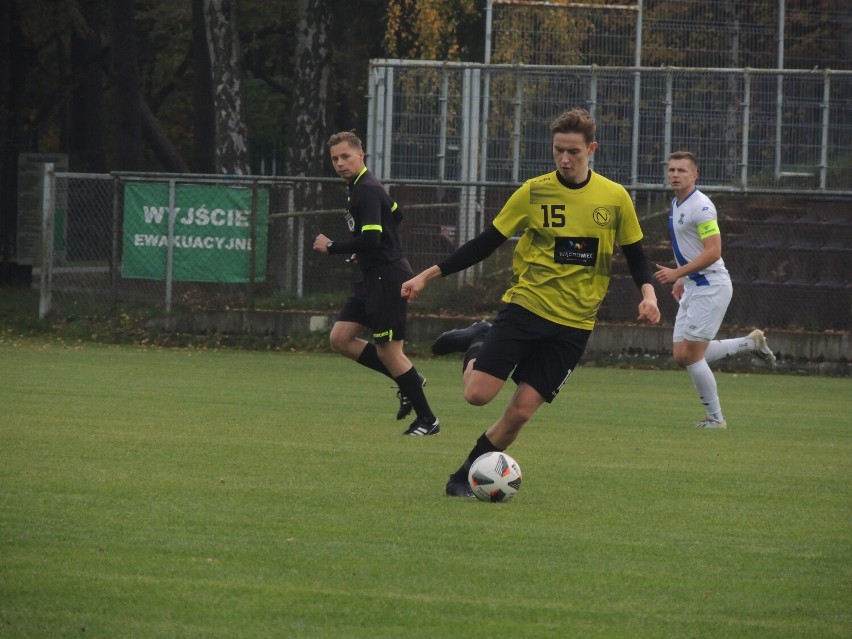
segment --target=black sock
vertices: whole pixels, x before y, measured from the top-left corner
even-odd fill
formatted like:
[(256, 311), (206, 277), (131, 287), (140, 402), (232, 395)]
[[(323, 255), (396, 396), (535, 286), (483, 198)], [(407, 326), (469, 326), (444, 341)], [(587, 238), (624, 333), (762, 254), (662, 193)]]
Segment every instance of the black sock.
[(376, 346), (372, 343), (367, 343), (357, 360), (357, 363), (383, 374), (392, 379), (392, 376), (378, 356)]
[(394, 378), (403, 396), (409, 400), (417, 416), (434, 419), (434, 414), (433, 414), (423, 391), (423, 380), (413, 366), (408, 371), (398, 377)]
[(502, 452), (506, 448), (499, 448), (492, 444), (484, 432), (477, 440), (475, 445), (469, 454), (467, 459), (457, 471), (451, 475), (451, 481), (467, 482), (468, 473), (473, 462), (480, 456), (489, 452)]
[(463, 372), (465, 371), (470, 360), (475, 359), (481, 349), (483, 342), (479, 341), (471, 344), (465, 353), (463, 361)]

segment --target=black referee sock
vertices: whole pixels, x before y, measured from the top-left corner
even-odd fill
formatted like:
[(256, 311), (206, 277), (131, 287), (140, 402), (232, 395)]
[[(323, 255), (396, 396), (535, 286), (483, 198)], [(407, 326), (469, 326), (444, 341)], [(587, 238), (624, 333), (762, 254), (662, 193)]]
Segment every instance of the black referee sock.
[(357, 360), (357, 363), (383, 374), (390, 378), (393, 378), (391, 374), (380, 359), (377, 353), (377, 350), (374, 344), (368, 342)]
[(434, 414), (433, 414), (426, 398), (423, 388), (423, 379), (418, 373), (414, 366), (398, 377), (394, 378), (402, 395), (408, 399), (418, 417), (422, 417), (434, 419)]
[(451, 481), (462, 482), (466, 482), (470, 468), (474, 461), (481, 455), (491, 452), (501, 452), (506, 449), (494, 446), (484, 432), (477, 440), (475, 445), (469, 454), (467, 459), (461, 467), (450, 476)]

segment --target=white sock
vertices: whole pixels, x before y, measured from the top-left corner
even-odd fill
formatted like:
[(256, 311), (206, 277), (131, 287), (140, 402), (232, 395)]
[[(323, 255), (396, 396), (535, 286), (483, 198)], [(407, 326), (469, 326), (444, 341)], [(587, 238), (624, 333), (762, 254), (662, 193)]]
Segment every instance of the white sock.
[(705, 358), (685, 368), (690, 375), (692, 380), (701, 401), (705, 408), (706, 414), (715, 419), (720, 421), (724, 420), (722, 413), (715, 377), (706, 360)]
[(755, 350), (756, 347), (753, 339), (746, 337), (721, 340), (714, 340), (708, 343), (705, 353), (705, 360), (708, 362), (713, 362), (726, 357), (737, 354)]

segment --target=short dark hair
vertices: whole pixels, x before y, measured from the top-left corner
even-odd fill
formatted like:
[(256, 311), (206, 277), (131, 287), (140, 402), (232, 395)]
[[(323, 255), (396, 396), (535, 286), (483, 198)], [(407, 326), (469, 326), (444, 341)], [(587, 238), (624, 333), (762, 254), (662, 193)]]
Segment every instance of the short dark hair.
[(698, 164), (696, 157), (691, 152), (685, 151), (676, 151), (669, 154), (667, 158), (667, 162), (671, 160), (681, 160), (685, 159), (691, 161), (693, 165), (697, 170)]
[(550, 129), (552, 134), (561, 133), (578, 133), (582, 134), (587, 145), (595, 140), (596, 130), (596, 124), (594, 119), (587, 110), (580, 108), (575, 108), (561, 113), (551, 124)]
[(343, 131), (331, 135), (327, 143), (328, 148), (344, 142), (357, 149), (363, 150), (362, 140), (352, 131)]

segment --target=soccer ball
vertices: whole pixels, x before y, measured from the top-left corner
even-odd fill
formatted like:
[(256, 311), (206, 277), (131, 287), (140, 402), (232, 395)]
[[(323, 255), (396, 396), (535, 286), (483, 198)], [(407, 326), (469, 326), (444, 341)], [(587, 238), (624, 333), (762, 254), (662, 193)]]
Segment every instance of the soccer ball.
[(520, 467), (512, 457), (502, 452), (491, 452), (478, 457), (471, 465), (468, 476), (469, 484), (475, 496), (482, 501), (491, 502), (506, 502), (513, 498), (519, 489), (522, 481), (522, 475)]

